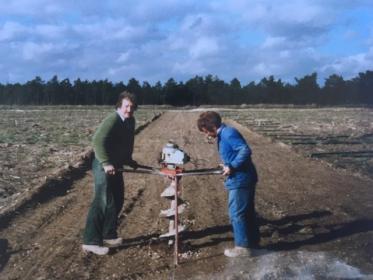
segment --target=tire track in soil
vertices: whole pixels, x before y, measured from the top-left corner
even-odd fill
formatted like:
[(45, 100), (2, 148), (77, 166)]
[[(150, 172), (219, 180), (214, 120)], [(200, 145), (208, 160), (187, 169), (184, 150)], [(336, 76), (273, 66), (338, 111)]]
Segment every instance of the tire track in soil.
[[(181, 217), (190, 226), (182, 238), (182, 252), (190, 253), (187, 259), (181, 258), (182, 265), (175, 269), (171, 266), (173, 258), (173, 247), (169, 247), (165, 241), (159, 241), (158, 236), (168, 229), (167, 221), (158, 217), (160, 210), (169, 208), (169, 200), (160, 198), (160, 194), (168, 183), (168, 179), (156, 176), (133, 174), (125, 174), (125, 205), (120, 218), (119, 233), (125, 240), (122, 247), (114, 250), (107, 256), (84, 255), (81, 251), (81, 239), (87, 212), (92, 196), (92, 174), (88, 171), (86, 176), (76, 181), (66, 195), (56, 197), (27, 211), (13, 219), (10, 226), (0, 231), (1, 239), (6, 248), (1, 248), (0, 252), (5, 252), (1, 259), (0, 279), (168, 279), (175, 275), (179, 279), (186, 279), (196, 275), (206, 275), (224, 270), (227, 261), (222, 255), (223, 248), (231, 244), (231, 236), (227, 214), (226, 196), (220, 176), (183, 177), (183, 199), (189, 203), (189, 207)], [(361, 257), (370, 254), (364, 251), (372, 247), (372, 233), (368, 231), (357, 232), (346, 240), (331, 236), (340, 229), (333, 224), (342, 225), (352, 220), (372, 217), (372, 193), (368, 190), (372, 182), (332, 168), (323, 162), (307, 159), (295, 153), (291, 149), (252, 132), (232, 121), (233, 126), (237, 126), (253, 148), (253, 157), (260, 175), (257, 197), (258, 207), (262, 220), (263, 245), (286, 250), (288, 244), (306, 248), (331, 251), (342, 256), (346, 251), (361, 265), (369, 268), (369, 263)], [(155, 166), (161, 148), (171, 138), (191, 156), (192, 162), (186, 165), (186, 169), (213, 167), (219, 162), (215, 146), (207, 144), (203, 137), (197, 130), (195, 124), (199, 114), (182, 111), (170, 112), (164, 114), (136, 136), (134, 158), (141, 163)], [(299, 238), (305, 236), (298, 232), (291, 232), (276, 239), (271, 235), (281, 222), (306, 227), (310, 224), (327, 230), (331, 227), (330, 236), (321, 235), (327, 242), (299, 242)], [(328, 211), (329, 216), (319, 219), (311, 214), (317, 211)], [(307, 216), (311, 219), (297, 220), (293, 217)], [(269, 219), (275, 222), (268, 224)]]

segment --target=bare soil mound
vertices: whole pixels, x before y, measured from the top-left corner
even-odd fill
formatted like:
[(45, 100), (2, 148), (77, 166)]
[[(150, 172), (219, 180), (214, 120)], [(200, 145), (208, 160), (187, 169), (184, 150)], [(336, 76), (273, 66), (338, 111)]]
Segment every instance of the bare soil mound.
[[(268, 278), (273, 279), (309, 275), (328, 278), (355, 277), (368, 277), (373, 271), (373, 203), (372, 181), (366, 178), (357, 177), (344, 170), (334, 169), (324, 162), (303, 157), (286, 146), (271, 141), (232, 121), (227, 122), (238, 127), (253, 149), (253, 158), (259, 173), (260, 179), (257, 190), (257, 209), (260, 219), (263, 249), (255, 257), (232, 260), (223, 256), (223, 249), (232, 245), (232, 236), (227, 213), (226, 201), (227, 195), (223, 187), (223, 178), (216, 176), (186, 177), (182, 179), (182, 197), (190, 205), (181, 218), (188, 228), (181, 238), (181, 265), (173, 267), (173, 247), (168, 246), (167, 242), (159, 239), (159, 235), (167, 231), (167, 220), (159, 218), (160, 210), (169, 208), (169, 201), (159, 197), (169, 180), (157, 176), (138, 174), (125, 174), (125, 205), (120, 218), (120, 234), (124, 239), (123, 246), (112, 250), (108, 256), (85, 255), (81, 251), (81, 239), (87, 212), (92, 196), (92, 173), (84, 170), (64, 185), (58, 184), (44, 195), (36, 196), (34, 200), (10, 217), (0, 221), (0, 279), (7, 279), (255, 279)], [(166, 142), (171, 138), (191, 156), (192, 161), (186, 165), (186, 169), (215, 167), (219, 162), (215, 145), (208, 144), (195, 126), (199, 112), (171, 111), (164, 114), (136, 136), (134, 158), (141, 163), (154, 166), (159, 153)]]

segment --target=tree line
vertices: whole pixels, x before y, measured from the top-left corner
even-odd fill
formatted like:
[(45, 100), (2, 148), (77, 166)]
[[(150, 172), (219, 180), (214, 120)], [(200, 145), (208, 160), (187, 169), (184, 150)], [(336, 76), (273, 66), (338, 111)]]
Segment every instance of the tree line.
[(342, 76), (334, 74), (329, 76), (321, 88), (317, 82), (317, 72), (300, 78), (295, 78), (295, 84), (284, 83), (281, 79), (276, 79), (272, 76), (266, 77), (259, 82), (251, 82), (243, 86), (238, 79), (234, 78), (228, 83), (212, 75), (194, 77), (185, 82), (176, 82), (172, 77), (162, 85), (161, 81), (152, 86), (146, 81), (141, 84), (133, 77), (125, 85), (123, 82), (113, 83), (107, 80), (91, 81), (78, 79), (72, 82), (68, 79), (59, 80), (56, 75), (48, 81), (43, 81), (39, 76), (25, 83), (0, 84), (0, 104), (11, 105), (110, 105), (115, 104), (118, 94), (125, 90), (135, 93), (139, 106), (148, 104), (182, 106), (191, 105), (196, 106), (205, 105), (270, 104), (288, 104), (305, 105), (309, 104), (322, 105), (373, 105), (373, 71), (366, 71), (349, 80), (345, 80)]

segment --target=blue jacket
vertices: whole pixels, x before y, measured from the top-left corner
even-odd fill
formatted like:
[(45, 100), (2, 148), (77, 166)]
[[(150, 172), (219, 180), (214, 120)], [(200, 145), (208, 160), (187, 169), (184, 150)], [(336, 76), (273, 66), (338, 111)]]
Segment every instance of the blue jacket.
[(218, 132), (217, 139), (218, 148), (221, 159), (225, 165), (230, 167), (232, 171), (231, 175), (228, 176), (225, 181), (225, 187), (229, 189), (246, 188), (250, 186), (255, 185), (258, 179), (256, 170), (251, 158), (251, 150), (247, 143), (238, 130), (232, 127), (222, 124)]

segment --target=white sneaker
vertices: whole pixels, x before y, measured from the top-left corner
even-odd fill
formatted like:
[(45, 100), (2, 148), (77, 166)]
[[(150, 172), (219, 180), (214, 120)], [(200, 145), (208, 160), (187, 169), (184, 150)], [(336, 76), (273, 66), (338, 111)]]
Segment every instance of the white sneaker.
[(122, 244), (123, 240), (120, 236), (119, 238), (113, 239), (105, 239), (102, 241), (108, 245), (115, 246), (120, 246)]
[(99, 255), (104, 255), (108, 254), (110, 248), (96, 245), (82, 245), (82, 248), (85, 253), (90, 252)]
[(249, 248), (241, 247), (236, 246), (236, 247), (228, 249), (225, 249), (224, 254), (225, 256), (230, 257), (239, 257), (250, 256), (250, 250)]

